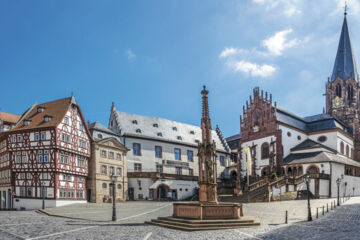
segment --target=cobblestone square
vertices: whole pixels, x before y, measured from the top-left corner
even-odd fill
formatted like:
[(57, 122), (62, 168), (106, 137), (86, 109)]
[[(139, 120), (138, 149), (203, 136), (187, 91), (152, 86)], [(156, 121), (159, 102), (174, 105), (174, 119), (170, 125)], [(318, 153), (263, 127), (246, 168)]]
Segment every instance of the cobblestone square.
[[(161, 216), (169, 216), (172, 212), (172, 202), (148, 202), (142, 201), (122, 203), (118, 204), (118, 221), (114, 223), (109, 221), (111, 216), (111, 204), (87, 204), (48, 209), (48, 213), (65, 216), (61, 217), (49, 216), (32, 211), (0, 211), (0, 239), (132, 239), (254, 239), (357, 239), (357, 228), (360, 222), (360, 198), (356, 197), (347, 201), (341, 206), (331, 211), (329, 206), (329, 213), (326, 212), (326, 205), (336, 199), (320, 199), (311, 201), (314, 222), (306, 222), (307, 212), (306, 201), (288, 201), (265, 203), (254, 203), (244, 204), (244, 215), (249, 216), (254, 216), (261, 219), (261, 227), (256, 227), (227, 230), (196, 232), (184, 232), (144, 224), (144, 221)], [(316, 208), (325, 206), (325, 216), (320, 209), (318, 220), (316, 216)], [(289, 223), (285, 224), (285, 210), (289, 212)], [(78, 220), (70, 218), (81, 218), (90, 220)]]

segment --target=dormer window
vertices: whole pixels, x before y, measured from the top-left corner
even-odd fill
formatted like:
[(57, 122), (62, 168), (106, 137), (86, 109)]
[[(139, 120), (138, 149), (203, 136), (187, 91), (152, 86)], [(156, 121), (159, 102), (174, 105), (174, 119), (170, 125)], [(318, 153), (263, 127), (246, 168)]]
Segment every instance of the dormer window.
[(182, 140), (182, 137), (181, 136), (177, 136), (177, 140)]
[(160, 131), (159, 133), (158, 131), (157, 136), (162, 137), (163, 135)]
[(191, 129), (190, 134), (194, 135), (196, 133), (192, 130)]
[(156, 122), (155, 124), (154, 122), (153, 127), (158, 128), (158, 124)]
[(51, 120), (51, 116), (44, 116), (44, 120), (45, 122), (49, 122)]
[(175, 131), (177, 131), (177, 127), (175, 127), (171, 128)]
[(28, 126), (29, 125), (31, 121), (29, 120), (24, 120), (24, 126)]
[(132, 123), (134, 124), (138, 124), (137, 120), (133, 120)]
[(43, 107), (38, 107), (37, 109), (37, 113), (39, 113), (43, 112), (45, 108)]
[(141, 133), (141, 129), (136, 129), (136, 133)]

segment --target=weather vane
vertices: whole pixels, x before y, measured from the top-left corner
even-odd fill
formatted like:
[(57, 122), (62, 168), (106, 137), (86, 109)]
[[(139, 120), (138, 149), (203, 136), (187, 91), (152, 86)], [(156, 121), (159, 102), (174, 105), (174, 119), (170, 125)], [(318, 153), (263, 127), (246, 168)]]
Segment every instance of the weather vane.
[(344, 15), (347, 15), (348, 6), (347, 5), (347, 1), (345, 1), (344, 11)]

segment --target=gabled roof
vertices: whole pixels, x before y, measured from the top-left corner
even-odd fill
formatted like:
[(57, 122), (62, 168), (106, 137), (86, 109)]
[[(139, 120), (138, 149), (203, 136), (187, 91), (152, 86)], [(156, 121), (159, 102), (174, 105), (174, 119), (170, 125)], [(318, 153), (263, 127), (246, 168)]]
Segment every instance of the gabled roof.
[[(36, 128), (55, 127), (62, 121), (71, 104), (71, 98), (65, 98), (57, 100), (48, 102), (41, 104), (37, 104), (33, 105), (30, 109), (23, 114), (20, 120), (17, 124), (11, 131), (30, 129)], [(51, 120), (47, 122), (43, 121), (45, 116), (51, 117)], [(25, 126), (23, 121), (29, 121), (29, 124)], [(41, 108), (45, 109), (41, 112), (38, 112), (38, 108)]]
[(241, 133), (237, 134), (236, 134), (226, 138), (227, 142), (233, 141), (237, 140), (238, 142), (241, 138)]
[(277, 121), (281, 122), (290, 126), (294, 127), (307, 133), (320, 131), (324, 130), (335, 129), (339, 129), (352, 136), (352, 132), (351, 129), (347, 128), (345, 124), (338, 119), (333, 117), (328, 114), (319, 114), (311, 116), (305, 117), (303, 118), (280, 107), (276, 107), (276, 115)]
[(355, 59), (353, 52), (350, 36), (347, 23), (346, 14), (345, 15), (341, 32), (337, 53), (334, 65), (333, 72), (331, 77), (331, 81), (335, 81), (337, 77), (339, 77), (344, 80), (348, 79), (349, 77), (353, 77), (357, 82), (358, 80), (358, 76)]
[(335, 163), (351, 165), (353, 166), (360, 167), (360, 163), (354, 160), (348, 158), (344, 156), (329, 152), (325, 151), (318, 151), (316, 152), (298, 153), (294, 153), (290, 154), (286, 157), (284, 159), (281, 165), (300, 164), (312, 163), (331, 162), (335, 162)]
[(113, 135), (118, 136), (118, 134), (114, 132), (102, 125), (102, 124), (98, 122), (95, 122), (88, 125), (89, 130), (95, 130), (106, 133)]
[[(164, 141), (176, 142), (180, 144), (185, 144), (192, 145), (196, 147), (198, 143), (197, 141), (201, 141), (201, 128), (197, 126), (192, 125), (174, 121), (162, 118), (145, 116), (116, 111), (114, 105), (112, 110), (115, 115), (115, 118), (117, 123), (118, 129), (113, 129), (121, 134), (121, 135), (138, 137)], [(223, 138), (222, 133), (219, 137), (220, 128), (218, 131), (212, 130), (212, 137), (216, 144), (217, 151), (229, 152), (228, 146), (224, 145), (225, 139), (222, 142), (221, 138)]]
[(324, 148), (334, 152), (336, 152), (336, 151), (320, 143), (314, 141), (310, 139), (307, 139), (305, 140), (299, 144), (292, 148), (291, 147), (291, 151), (302, 150), (312, 148)]
[(106, 145), (106, 143), (111, 141), (115, 146), (115, 147), (120, 149), (124, 151), (129, 151), (129, 149), (124, 146), (119, 140), (114, 137), (111, 137), (102, 139), (94, 140), (95, 143), (102, 145)]
[(16, 124), (18, 120), (19, 120), (21, 116), (16, 114), (4, 112), (0, 112), (0, 120), (4, 122), (9, 123)]
[[(26, 111), (23, 114), (20, 119), (17, 123), (15, 127), (8, 132), (8, 133), (26, 130), (30, 129), (47, 128), (56, 128), (60, 124), (68, 110), (72, 104), (77, 108), (81, 118), (84, 123), (85, 130), (91, 140), (92, 139), (91, 135), (83, 117), (80, 107), (74, 103), (74, 97), (68, 97), (70, 98), (65, 98), (52, 101), (40, 104), (35, 104)], [(50, 121), (46, 122), (44, 120), (45, 115), (51, 117)], [(24, 125), (24, 121), (28, 121), (28, 125)], [(39, 107), (44, 111), (38, 112)]]

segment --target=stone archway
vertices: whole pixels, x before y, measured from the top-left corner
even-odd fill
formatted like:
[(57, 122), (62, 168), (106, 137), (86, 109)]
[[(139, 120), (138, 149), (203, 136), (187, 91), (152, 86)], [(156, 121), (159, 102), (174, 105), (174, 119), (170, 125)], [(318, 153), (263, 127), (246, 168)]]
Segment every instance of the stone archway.
[(230, 177), (231, 181), (236, 181), (237, 179), (237, 173), (234, 169), (230, 174)]
[(155, 195), (157, 200), (163, 200), (167, 199), (168, 195), (167, 195), (170, 190), (170, 188), (166, 185), (164, 184), (160, 184), (156, 189), (156, 193)]

